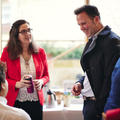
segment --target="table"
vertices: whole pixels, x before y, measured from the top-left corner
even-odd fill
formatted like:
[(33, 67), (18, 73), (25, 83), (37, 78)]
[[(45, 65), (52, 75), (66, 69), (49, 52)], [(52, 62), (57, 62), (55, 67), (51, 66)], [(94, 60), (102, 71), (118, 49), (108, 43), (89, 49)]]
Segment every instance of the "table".
[(43, 112), (43, 120), (83, 120), (82, 112), (83, 104), (76, 104), (74, 105), (70, 105), (70, 107), (63, 107), (63, 105), (59, 106), (57, 106), (54, 108), (46, 108), (44, 105)]

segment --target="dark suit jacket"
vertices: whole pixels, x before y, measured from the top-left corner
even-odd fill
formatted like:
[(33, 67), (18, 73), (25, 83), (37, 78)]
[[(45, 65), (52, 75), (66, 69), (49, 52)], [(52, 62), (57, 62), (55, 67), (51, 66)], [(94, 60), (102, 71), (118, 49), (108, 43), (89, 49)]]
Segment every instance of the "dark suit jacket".
[[(10, 59), (8, 53), (7, 48), (8, 47), (4, 48), (1, 58), (1, 62), (2, 61), (6, 62), (7, 66), (6, 78), (8, 82), (8, 92), (7, 97), (8, 105), (13, 106), (15, 102), (19, 89), (16, 90), (15, 87), (16, 82), (21, 80), (21, 71), (20, 62), (20, 58), (15, 59), (17, 60), (12, 60)], [(45, 52), (41, 47), (38, 54), (32, 54), (34, 63), (35, 64), (36, 74), (36, 79), (43, 79), (44, 83), (43, 86), (49, 81), (49, 77), (48, 68), (46, 56)], [(42, 89), (38, 91), (39, 101), (40, 99), (40, 103), (42, 106), (44, 102), (44, 98)]]
[[(104, 110), (104, 105), (108, 96), (110, 88), (111, 80), (111, 74), (115, 64), (120, 54), (120, 37), (119, 37), (114, 33), (111, 30), (107, 25), (99, 34), (93, 43), (92, 41), (88, 41), (88, 42), (86, 45), (81, 58), (81, 65), (83, 69), (87, 74), (90, 84), (96, 98), (96, 105), (98, 112), (102, 113), (101, 112)], [(90, 45), (91, 44), (91, 47), (89, 47)], [(90, 43), (92, 42), (92, 44)]]

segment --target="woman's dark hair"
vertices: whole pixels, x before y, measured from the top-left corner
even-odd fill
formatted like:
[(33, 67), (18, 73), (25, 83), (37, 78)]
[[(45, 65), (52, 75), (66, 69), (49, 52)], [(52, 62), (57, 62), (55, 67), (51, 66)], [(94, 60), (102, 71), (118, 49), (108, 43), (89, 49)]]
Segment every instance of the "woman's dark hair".
[(4, 63), (0, 61), (0, 90), (1, 92), (1, 87), (2, 83), (5, 83), (5, 73), (6, 67), (5, 63)]
[(100, 19), (100, 14), (97, 8), (97, 7), (90, 5), (85, 5), (79, 8), (74, 11), (75, 15), (77, 15), (83, 12), (85, 12), (90, 18), (94, 18), (95, 16), (99, 16)]
[[(23, 50), (20, 40), (18, 39), (19, 29), (21, 25), (27, 23), (28, 24), (30, 23), (25, 20), (21, 20), (23, 19), (19, 20), (18, 20), (14, 22), (10, 30), (9, 35), (9, 40), (7, 44), (7, 48), (8, 46), (7, 50), (9, 54), (9, 57), (13, 60), (14, 60), (19, 57), (20, 54), (22, 54)], [(28, 49), (29, 53), (36, 53), (37, 51), (37, 50), (33, 44), (33, 39), (29, 46), (29, 51)]]

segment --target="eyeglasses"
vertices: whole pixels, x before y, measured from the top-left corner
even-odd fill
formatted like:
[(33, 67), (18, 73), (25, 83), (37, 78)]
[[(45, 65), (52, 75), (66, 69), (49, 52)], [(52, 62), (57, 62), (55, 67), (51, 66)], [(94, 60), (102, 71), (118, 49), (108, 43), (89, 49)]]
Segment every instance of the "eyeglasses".
[(28, 33), (28, 32), (31, 33), (32, 29), (30, 28), (26, 30), (25, 29), (19, 32), (20, 33), (24, 35)]

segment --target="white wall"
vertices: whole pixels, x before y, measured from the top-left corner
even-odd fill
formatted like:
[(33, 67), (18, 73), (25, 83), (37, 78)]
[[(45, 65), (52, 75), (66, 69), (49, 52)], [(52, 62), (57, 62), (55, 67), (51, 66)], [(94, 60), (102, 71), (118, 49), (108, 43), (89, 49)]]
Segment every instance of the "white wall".
[(78, 26), (76, 21), (76, 17), (74, 14), (74, 10), (81, 5), (85, 4), (84, 3), (84, 0), (12, 0), (10, 1), (11, 9), (11, 23), (18, 19), (25, 19), (29, 21), (30, 21), (34, 31), (33, 30), (34, 35), (34, 39), (45, 40), (77, 40), (84, 39), (84, 36), (82, 32), (80, 32), (79, 26)]

